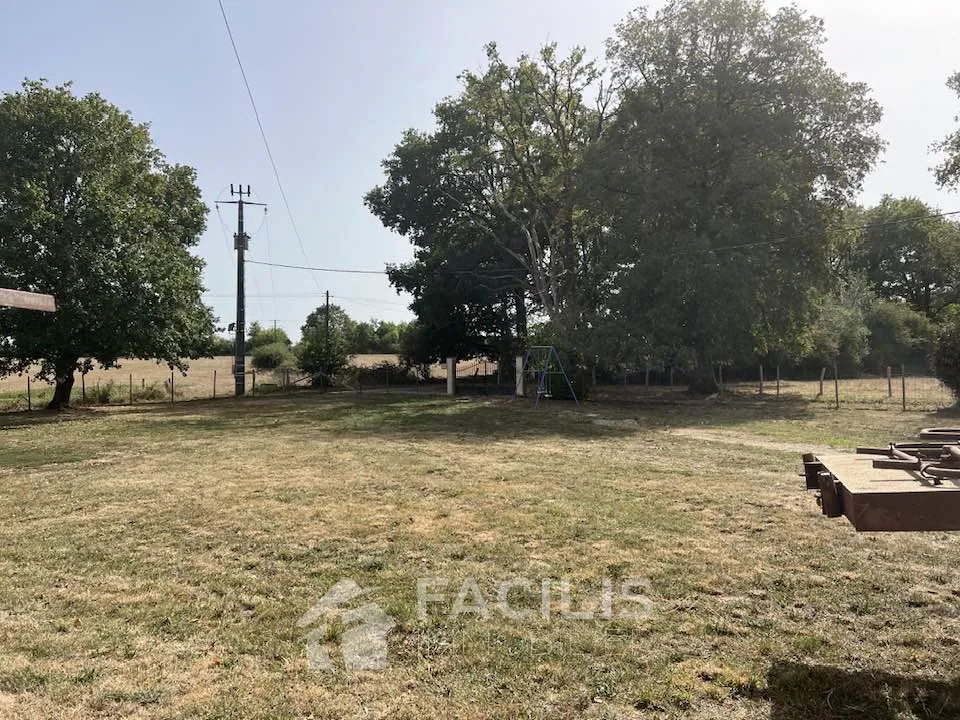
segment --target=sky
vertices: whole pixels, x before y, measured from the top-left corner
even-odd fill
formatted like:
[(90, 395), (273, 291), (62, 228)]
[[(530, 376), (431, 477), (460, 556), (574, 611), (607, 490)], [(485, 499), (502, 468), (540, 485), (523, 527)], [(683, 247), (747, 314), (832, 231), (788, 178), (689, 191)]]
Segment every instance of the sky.
[[(248, 258), (285, 264), (372, 270), (412, 258), (410, 243), (385, 229), (362, 205), (363, 194), (382, 180), (381, 164), (407, 127), (430, 129), (432, 105), (457, 91), (459, 71), (482, 69), (485, 43), (495, 40), (507, 60), (554, 41), (563, 49), (579, 44), (598, 57), (617, 23), (637, 4), (636, 0), (353, 0), (223, 0), (290, 207), (288, 214), (269, 163), (216, 0), (168, 0), (160, 4), (122, 0), (46, 0), (36, 3), (6, 3), (4, 43), (0, 44), (0, 92), (16, 91), (23, 78), (72, 81), (77, 92), (97, 91), (140, 121), (149, 122), (155, 143), (170, 161), (193, 166), (211, 215), (196, 252), (205, 259), (205, 299), (225, 325), (234, 318), (235, 263), (231, 237), (236, 225), (236, 207), (225, 204), (218, 213), (214, 201), (228, 199), (230, 183), (248, 185), (268, 209), (247, 208), (246, 227), (251, 239)], [(949, 74), (960, 69), (960, 3), (949, 0), (799, 0), (796, 5), (826, 20), (828, 62), (850, 79), (867, 83), (886, 112), (879, 131), (889, 144), (882, 162), (866, 181), (860, 202), (871, 205), (884, 194), (916, 196), (943, 210), (960, 210), (960, 195), (938, 190), (930, 169), (938, 161), (928, 148), (955, 128), (960, 102), (944, 85)], [(282, 327), (296, 340), (305, 316), (322, 302), (325, 291), (355, 319), (409, 320), (408, 297), (397, 295), (383, 276), (317, 272), (247, 265), (247, 321)], [(771, 9), (787, 3), (767, 0)]]

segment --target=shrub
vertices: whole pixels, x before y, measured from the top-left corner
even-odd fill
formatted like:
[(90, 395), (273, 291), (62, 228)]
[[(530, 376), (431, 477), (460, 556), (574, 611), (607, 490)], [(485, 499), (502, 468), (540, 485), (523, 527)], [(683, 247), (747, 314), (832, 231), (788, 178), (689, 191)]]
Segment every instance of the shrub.
[(934, 363), (936, 375), (953, 393), (955, 397), (960, 397), (960, 306), (950, 305), (944, 312), (937, 339), (934, 355)]
[(352, 366), (344, 370), (341, 374), (347, 382), (364, 386), (382, 386), (388, 384), (415, 384), (419, 381), (418, 372), (413, 368), (401, 364), (384, 361), (375, 365), (363, 367)]
[(293, 367), (296, 363), (295, 357), (289, 346), (283, 342), (276, 342), (255, 347), (253, 351), (252, 360), (253, 367), (259, 370), (272, 370), (285, 367)]

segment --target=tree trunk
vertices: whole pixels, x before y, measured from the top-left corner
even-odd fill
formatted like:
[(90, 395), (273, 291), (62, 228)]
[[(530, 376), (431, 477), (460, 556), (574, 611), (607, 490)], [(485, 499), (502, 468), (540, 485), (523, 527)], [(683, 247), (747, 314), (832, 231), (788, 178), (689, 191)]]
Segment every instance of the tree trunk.
[(518, 352), (522, 354), (526, 350), (527, 338), (527, 315), (524, 292), (521, 290), (515, 292), (514, 297), (516, 333), (518, 344)]
[(68, 372), (57, 372), (56, 383), (53, 397), (47, 405), (47, 409), (52, 410), (60, 410), (69, 407), (71, 394), (74, 383), (74, 371), (72, 367)]
[(719, 389), (714, 371), (713, 364), (707, 354), (702, 352), (697, 352), (696, 357), (696, 365), (691, 375), (688, 390), (691, 394), (710, 395), (716, 393)]

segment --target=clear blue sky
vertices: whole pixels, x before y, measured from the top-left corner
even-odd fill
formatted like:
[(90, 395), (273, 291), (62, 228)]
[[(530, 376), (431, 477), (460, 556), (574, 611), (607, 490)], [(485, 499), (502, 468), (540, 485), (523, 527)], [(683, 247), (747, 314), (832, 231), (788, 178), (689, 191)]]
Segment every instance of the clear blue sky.
[[(485, 42), (496, 40), (507, 59), (552, 40), (565, 47), (580, 43), (598, 56), (614, 25), (637, 3), (626, 0), (490, 0), (277, 1), (228, 0), (224, 3), (305, 248), (305, 257), (295, 238), (270, 169), (215, 0), (169, 0), (165, 3), (48, 0), (6, 4), (4, 41), (0, 46), (0, 91), (15, 90), (23, 78), (47, 77), (53, 84), (72, 79), (78, 92), (96, 90), (141, 121), (150, 121), (155, 142), (171, 161), (193, 165), (211, 212), (198, 252), (206, 259), (207, 300), (226, 324), (233, 316), (234, 269), (232, 256), (233, 206), (222, 208), (223, 226), (213, 204), (231, 182), (251, 185), (257, 198), (270, 204), (267, 224), (255, 209), (248, 216), (252, 258), (284, 263), (378, 270), (412, 256), (407, 242), (383, 229), (362, 205), (362, 194), (381, 180), (379, 164), (407, 127), (430, 127), (432, 104), (457, 90), (456, 74), (464, 68), (481, 69)], [(941, 0), (800, 0), (799, 5), (826, 19), (832, 66), (870, 85), (886, 112), (881, 131), (890, 144), (882, 165), (869, 179), (861, 201), (872, 204), (884, 193), (915, 195), (946, 210), (960, 209), (960, 197), (938, 191), (928, 169), (936, 162), (927, 147), (952, 129), (960, 103), (943, 85), (949, 73), (960, 68), (960, 4)], [(305, 315), (320, 303), (325, 289), (355, 318), (407, 319), (411, 313), (382, 276), (342, 275), (267, 268), (248, 266), (248, 321), (277, 322), (296, 338)]]

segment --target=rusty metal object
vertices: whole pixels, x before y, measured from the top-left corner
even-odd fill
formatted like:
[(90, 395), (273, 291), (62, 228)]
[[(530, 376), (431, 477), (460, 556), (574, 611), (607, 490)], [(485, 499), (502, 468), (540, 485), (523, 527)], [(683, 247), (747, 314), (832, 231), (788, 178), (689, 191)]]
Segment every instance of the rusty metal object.
[[(803, 454), (807, 488), (818, 490), (818, 501), (824, 514), (829, 517), (846, 516), (858, 531), (936, 531), (960, 530), (960, 446), (955, 443), (894, 443), (886, 448), (858, 448), (858, 453)], [(816, 488), (810, 488), (813, 474), (816, 479)]]
[(834, 476), (829, 472), (825, 470), (818, 473), (818, 483), (820, 492), (819, 501), (821, 508), (823, 514), (831, 518), (843, 516), (843, 505), (842, 498), (837, 488)]
[(803, 460), (806, 489), (811, 490), (819, 490), (819, 485), (818, 474), (824, 470), (824, 466), (819, 461), (813, 453), (805, 453), (802, 457)]
[(934, 427), (921, 429), (918, 436), (923, 440), (941, 440), (945, 442), (957, 441), (960, 440), (960, 428), (952, 427)]

